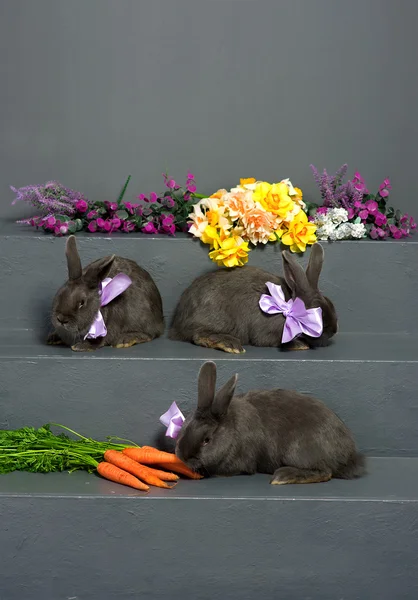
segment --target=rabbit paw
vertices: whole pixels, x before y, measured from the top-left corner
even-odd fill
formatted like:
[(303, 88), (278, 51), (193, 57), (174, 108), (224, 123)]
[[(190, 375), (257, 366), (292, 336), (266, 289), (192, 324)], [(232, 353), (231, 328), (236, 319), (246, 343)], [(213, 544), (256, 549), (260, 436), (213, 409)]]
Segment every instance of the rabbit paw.
[(293, 339), (286, 347), (286, 349), (290, 351), (303, 350), (308, 350), (311, 348), (305, 342), (299, 339)]
[(239, 339), (227, 334), (212, 334), (210, 335), (200, 335), (195, 337), (193, 341), (197, 345), (205, 347), (210, 348), (221, 350), (225, 352), (237, 354), (245, 353), (245, 350), (241, 344)]
[(91, 352), (96, 350), (99, 346), (96, 346), (87, 340), (76, 343), (75, 345), (71, 346), (71, 349), (75, 352)]
[(64, 345), (64, 343), (55, 332), (54, 332), (50, 334), (47, 339), (46, 342), (48, 345)]
[(152, 338), (141, 333), (126, 333), (121, 336), (120, 340), (119, 340), (112, 346), (118, 349), (123, 348), (128, 348), (141, 343), (146, 343), (152, 341)]
[(294, 467), (282, 467), (277, 469), (270, 482), (273, 485), (298, 484), (316, 483), (329, 481), (333, 475), (329, 472), (306, 469), (301, 469)]

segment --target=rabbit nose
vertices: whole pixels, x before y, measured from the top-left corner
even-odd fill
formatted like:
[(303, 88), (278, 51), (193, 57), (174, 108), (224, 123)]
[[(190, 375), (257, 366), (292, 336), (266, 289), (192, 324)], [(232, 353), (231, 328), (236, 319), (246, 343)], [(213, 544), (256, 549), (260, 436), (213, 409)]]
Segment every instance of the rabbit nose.
[(63, 325), (67, 324), (69, 321), (69, 319), (68, 318), (61, 315), (56, 317), (58, 318), (57, 319), (60, 324)]

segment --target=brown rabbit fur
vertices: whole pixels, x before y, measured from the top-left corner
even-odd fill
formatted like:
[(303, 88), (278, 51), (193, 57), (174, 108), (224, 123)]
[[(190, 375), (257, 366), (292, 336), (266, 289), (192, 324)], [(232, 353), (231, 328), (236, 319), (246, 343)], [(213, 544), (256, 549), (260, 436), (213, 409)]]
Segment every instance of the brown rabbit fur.
[[(331, 301), (319, 291), (318, 282), (324, 258), (323, 248), (317, 243), (312, 248), (309, 262), (306, 273), (296, 259), (287, 251), (282, 252), (284, 278), (267, 272), (259, 268), (247, 266), (230, 270), (223, 269), (208, 273), (198, 278), (183, 292), (175, 312), (169, 335), (171, 339), (191, 342), (195, 344), (234, 353), (244, 352), (244, 345), (279, 347), (302, 350), (327, 345), (338, 329), (337, 314)], [(304, 301), (306, 308), (322, 307), (323, 333), (317, 339), (304, 334), (284, 345), (281, 341), (285, 319), (282, 314), (266, 315), (259, 307), (259, 301), (262, 294), (268, 293), (266, 281), (281, 285), (287, 301), (298, 296)]]
[[(64, 344), (70, 346), (75, 351), (92, 351), (105, 346), (120, 348), (129, 347), (139, 343), (150, 341), (164, 333), (164, 323), (161, 296), (150, 274), (139, 266), (132, 260), (113, 255), (95, 261), (83, 269), (77, 249), (75, 237), (69, 236), (66, 247), (66, 254), (68, 269), (68, 281), (58, 291), (53, 301), (52, 314), (52, 324), (55, 330), (46, 341), (50, 344)], [(107, 277), (111, 278), (120, 273), (125, 273), (133, 282), (123, 293), (105, 306), (100, 307), (99, 285)], [(95, 339), (84, 339), (99, 309), (103, 316), (107, 329), (107, 336)]]

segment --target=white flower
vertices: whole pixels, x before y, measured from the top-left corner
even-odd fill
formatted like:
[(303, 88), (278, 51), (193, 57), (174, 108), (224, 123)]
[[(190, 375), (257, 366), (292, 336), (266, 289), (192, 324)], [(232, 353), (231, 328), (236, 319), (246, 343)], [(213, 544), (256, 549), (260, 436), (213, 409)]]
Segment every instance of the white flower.
[(343, 208), (333, 208), (328, 211), (328, 214), (331, 219), (333, 223), (338, 224), (343, 223), (348, 221), (348, 211)]
[(361, 223), (351, 223), (350, 226), (350, 232), (352, 237), (355, 238), (363, 238), (366, 232), (365, 224)]
[(316, 235), (319, 240), (337, 239), (335, 237), (335, 226), (331, 223), (327, 223), (317, 228)]
[(289, 195), (292, 196), (296, 195), (296, 191), (293, 186), (289, 178), (288, 178), (281, 180), (281, 183), (284, 183), (288, 186), (289, 190)]

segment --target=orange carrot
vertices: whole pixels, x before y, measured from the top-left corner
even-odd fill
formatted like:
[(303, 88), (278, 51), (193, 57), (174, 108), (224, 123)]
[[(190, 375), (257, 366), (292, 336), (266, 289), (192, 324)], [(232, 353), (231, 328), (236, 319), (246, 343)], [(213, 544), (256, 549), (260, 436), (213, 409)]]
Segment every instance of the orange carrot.
[(203, 476), (193, 471), (183, 463), (180, 460), (177, 464), (163, 463), (159, 463), (159, 466), (169, 469), (187, 477), (193, 479), (202, 479)]
[(107, 450), (104, 454), (105, 461), (112, 464), (137, 477), (149, 484), (158, 487), (168, 489), (172, 488), (155, 474), (153, 469), (145, 467), (121, 452), (116, 450)]
[(102, 462), (98, 464), (97, 469), (98, 473), (103, 477), (111, 481), (132, 487), (133, 488), (144, 491), (148, 491), (150, 487), (146, 485), (141, 481), (129, 473), (121, 469), (114, 465), (107, 462)]
[(139, 448), (132, 448), (128, 447), (123, 449), (123, 453), (133, 459), (142, 464), (148, 465), (155, 464), (159, 464), (163, 462), (167, 464), (177, 464), (179, 461), (175, 454), (165, 452), (152, 448), (143, 447)]

